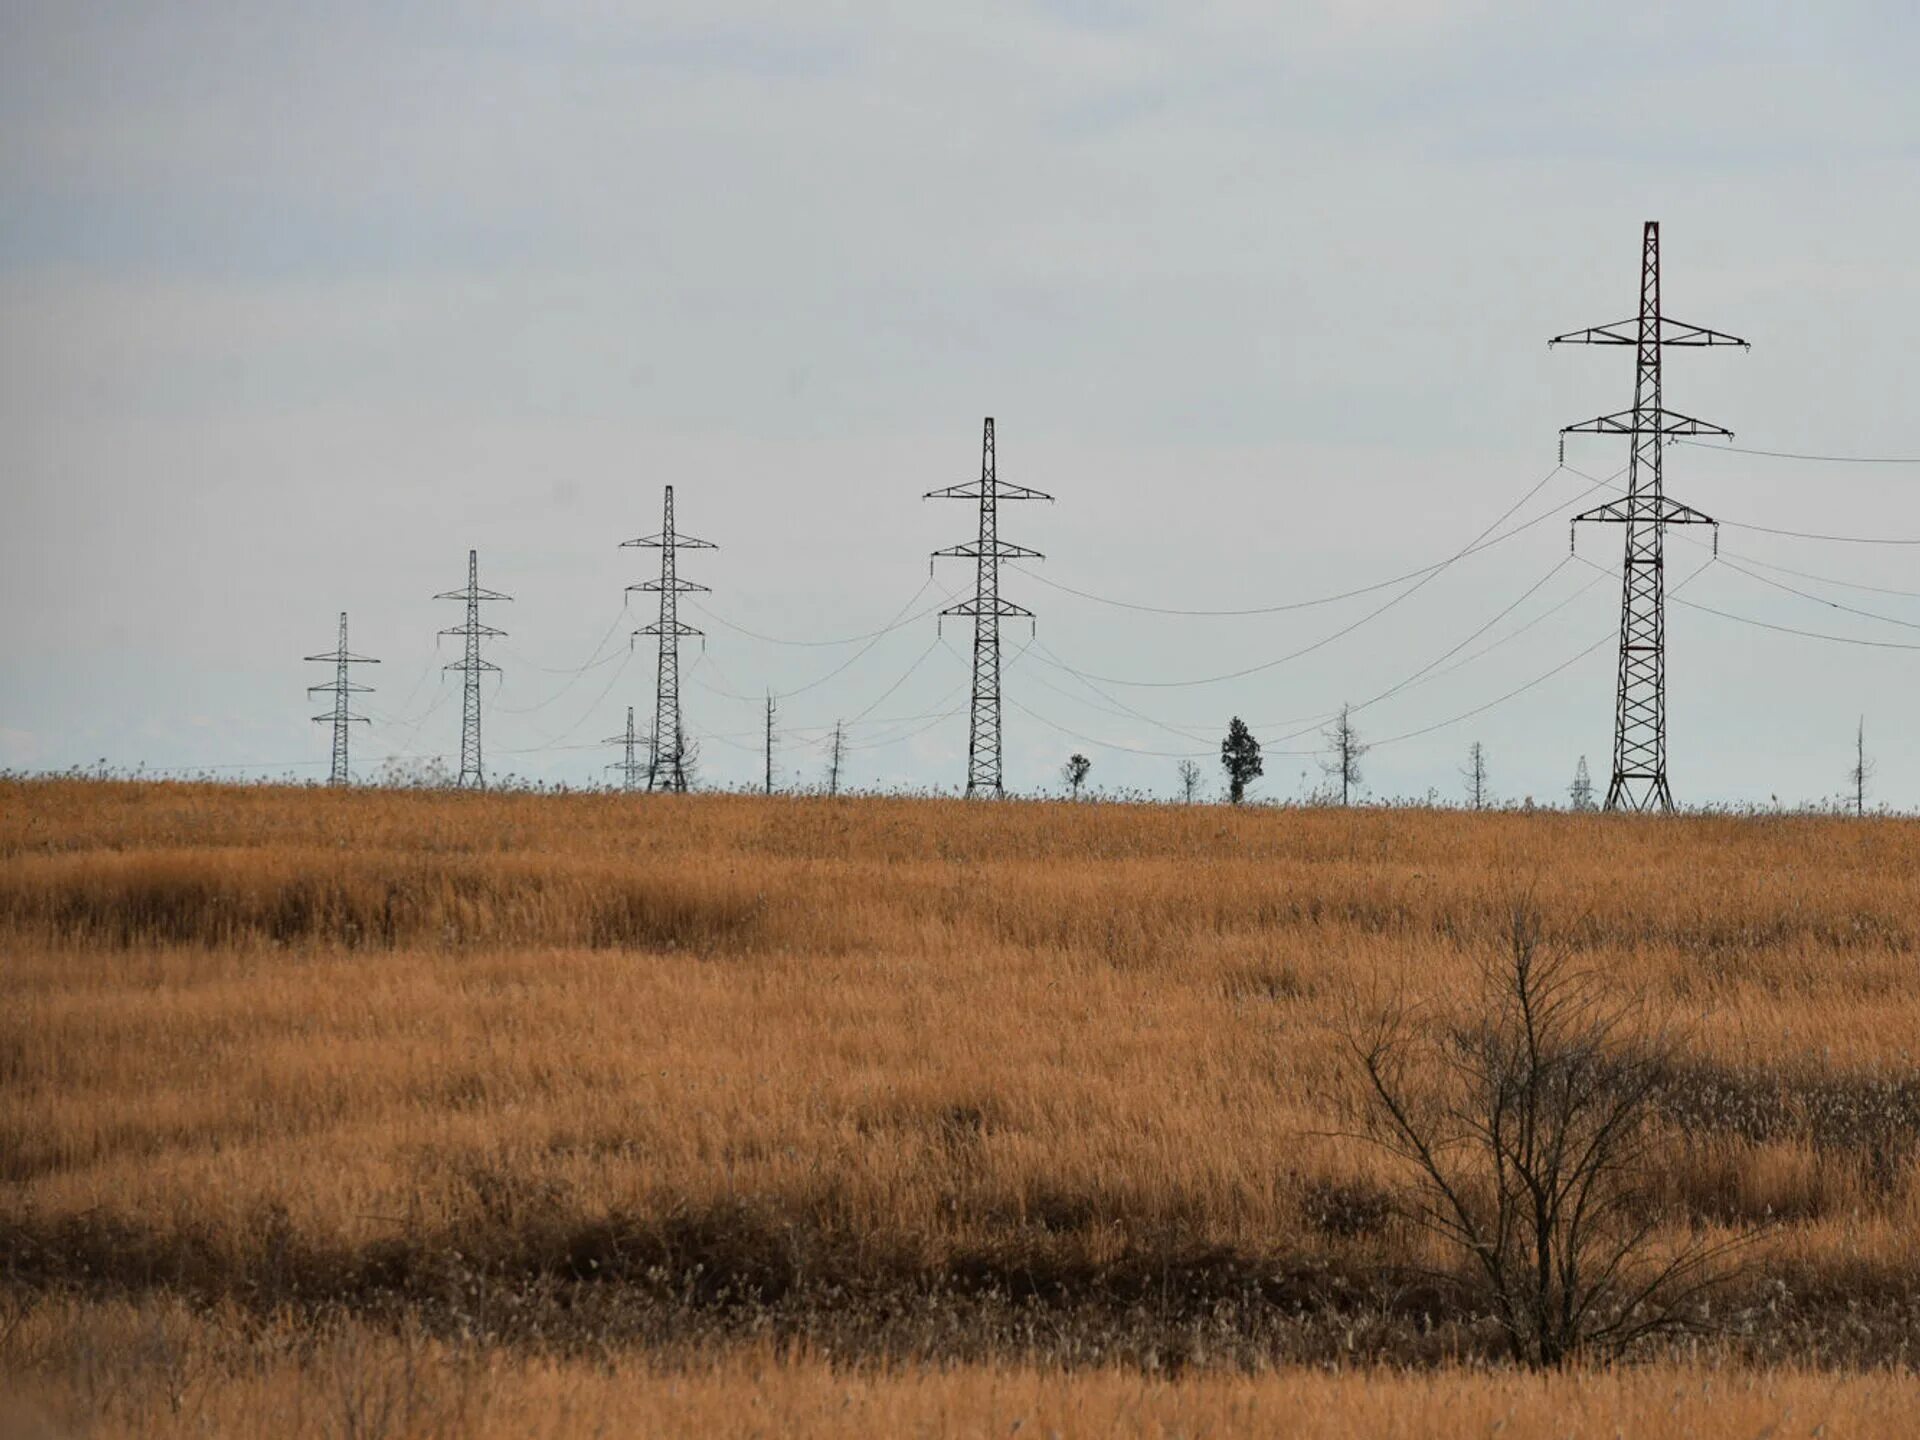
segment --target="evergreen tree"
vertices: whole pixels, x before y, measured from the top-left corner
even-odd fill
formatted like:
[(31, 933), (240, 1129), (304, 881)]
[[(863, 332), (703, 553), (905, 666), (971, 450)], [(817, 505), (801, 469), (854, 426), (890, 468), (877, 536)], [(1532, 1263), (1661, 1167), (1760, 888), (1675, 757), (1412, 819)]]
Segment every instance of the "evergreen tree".
[(1243, 801), (1247, 784), (1264, 773), (1260, 746), (1242, 719), (1236, 715), (1231, 719), (1228, 731), (1221, 747), (1221, 760), (1228, 777), (1230, 801), (1236, 805)]

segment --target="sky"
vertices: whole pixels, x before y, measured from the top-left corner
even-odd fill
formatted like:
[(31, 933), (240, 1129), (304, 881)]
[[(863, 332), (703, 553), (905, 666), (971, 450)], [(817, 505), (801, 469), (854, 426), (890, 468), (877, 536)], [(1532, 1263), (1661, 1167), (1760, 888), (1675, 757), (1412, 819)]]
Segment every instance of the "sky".
[[(849, 785), (956, 788), (965, 778), (969, 624), (927, 613), (973, 583), (967, 562), (928, 556), (973, 535), (971, 507), (922, 494), (978, 475), (981, 417), (997, 417), (1000, 478), (1056, 497), (1003, 508), (1002, 535), (1046, 555), (1006, 572), (1003, 593), (1036, 615), (1005, 626), (1006, 783), (1056, 791), (1067, 755), (1087, 753), (1095, 789), (1174, 794), (1184, 754), (1219, 791), (1218, 738), (1238, 713), (1269, 750), (1256, 796), (1286, 801), (1321, 786), (1319, 725), (1352, 703), (1367, 797), (1460, 797), (1467, 746), (1483, 744), (1495, 796), (1560, 802), (1582, 755), (1604, 788), (1611, 747), (1620, 529), (1565, 524), (1625, 462), (1624, 441), (1556, 432), (1632, 402), (1631, 351), (1546, 347), (1553, 334), (1634, 314), (1641, 223), (1662, 221), (1666, 312), (1748, 338), (1753, 349), (1671, 352), (1667, 404), (1729, 427), (1744, 450), (1920, 458), (1911, 348), (1920, 328), (1920, 94), (1910, 82), (1920, 15), (1906, 4), (1095, 3), (366, 3), (0, 3), (0, 767), (113, 766), (324, 778), (323, 665), (342, 609), (366, 666), (355, 769), (458, 760), (457, 604), (470, 547), (498, 591), (484, 734), (492, 774), (599, 784), (629, 706), (653, 709), (648, 574), (667, 483), (683, 530), (719, 547), (688, 554), (682, 693), (704, 784), (758, 781), (763, 694), (779, 695), (778, 783), (819, 784), (828, 728), (847, 721)], [(1803, 803), (1839, 793), (1863, 722), (1876, 802), (1920, 809), (1920, 754), (1906, 740), (1920, 693), (1920, 545), (1801, 539), (1775, 530), (1920, 542), (1920, 465), (1809, 462), (1687, 444), (1667, 452), (1667, 492), (1725, 523), (1669, 536), (1670, 770), (1683, 803)]]

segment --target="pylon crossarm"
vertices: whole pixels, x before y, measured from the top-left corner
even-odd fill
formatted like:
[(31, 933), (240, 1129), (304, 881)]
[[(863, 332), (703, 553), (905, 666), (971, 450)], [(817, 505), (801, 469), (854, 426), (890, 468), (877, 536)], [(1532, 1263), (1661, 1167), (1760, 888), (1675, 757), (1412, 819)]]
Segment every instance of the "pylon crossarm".
[(1572, 522), (1660, 524), (1664, 525), (1703, 524), (1718, 525), (1714, 518), (1662, 495), (1657, 502), (1649, 496), (1641, 498), (1638, 512), (1630, 512), (1627, 498), (1613, 500), (1572, 517)]
[(469, 587), (456, 591), (442, 592), (432, 597), (436, 599), (465, 600), (487, 600), (510, 601), (514, 598), (509, 595), (478, 587)]
[(1561, 344), (1631, 345), (1638, 343), (1639, 316), (1601, 326), (1587, 328), (1555, 336), (1548, 343), (1550, 347)]
[(1008, 559), (1045, 559), (1043, 552), (996, 539), (984, 552), (979, 542), (967, 542), (932, 552), (934, 558), (980, 558), (983, 553), (993, 557)]
[(335, 693), (373, 693), (374, 687), (353, 683), (343, 684), (337, 681), (307, 687), (307, 693), (311, 694), (320, 692)]
[[(1039, 500), (1054, 501), (1054, 496), (1034, 489), (996, 480), (994, 495), (995, 500)], [(923, 498), (948, 498), (978, 500), (983, 498), (982, 481), (976, 480), (924, 493)]]
[[(619, 548), (667, 548), (669, 537), (663, 533), (621, 542)], [(681, 535), (676, 532), (671, 538), (672, 547), (676, 549), (715, 549), (720, 548), (713, 542)]]
[(1663, 437), (1691, 437), (1708, 436), (1731, 439), (1734, 432), (1721, 426), (1693, 417), (1663, 409), (1658, 412), (1659, 434)]
[(711, 587), (682, 579), (676, 577), (668, 581), (650, 580), (630, 585), (625, 588), (630, 592), (638, 591), (658, 593), (669, 589), (677, 593), (699, 592), (711, 593)]
[(1575, 524), (1588, 522), (1599, 523), (1626, 523), (1629, 519), (1625, 499), (1607, 502), (1572, 517), (1571, 523)]
[(1662, 496), (1658, 518), (1661, 523), (1667, 525), (1690, 524), (1709, 524), (1717, 527), (1718, 523), (1714, 518), (1681, 503)]
[(1701, 347), (1732, 346), (1747, 349), (1751, 348), (1750, 343), (1741, 338), (1705, 327), (1678, 321), (1661, 315), (1659, 343), (1664, 346)]
[(1610, 434), (1656, 433), (1662, 437), (1682, 438), (1707, 436), (1731, 439), (1734, 433), (1710, 422), (1664, 409), (1659, 410), (1654, 418), (1657, 425), (1657, 433), (1643, 425), (1637, 433), (1635, 425), (1636, 411), (1630, 408), (1564, 427), (1561, 434)]
[(447, 628), (436, 633), (441, 636), (457, 636), (464, 637), (472, 634), (482, 638), (504, 638), (508, 632), (483, 624), (477, 624), (470, 627), (465, 625)]
[(939, 616), (987, 616), (1033, 618), (1033, 612), (1013, 602), (1002, 599), (988, 604), (972, 598), (957, 603), (938, 612)]
[(634, 636), (657, 636), (661, 635), (682, 636), (703, 636), (705, 632), (677, 620), (665, 624), (654, 622), (633, 632)]
[(444, 671), (500, 672), (501, 667), (492, 662), (481, 659), (470, 661), (464, 659), (443, 666)]
[(1562, 428), (1560, 434), (1629, 434), (1633, 432), (1634, 411), (1630, 409), (1571, 425)]

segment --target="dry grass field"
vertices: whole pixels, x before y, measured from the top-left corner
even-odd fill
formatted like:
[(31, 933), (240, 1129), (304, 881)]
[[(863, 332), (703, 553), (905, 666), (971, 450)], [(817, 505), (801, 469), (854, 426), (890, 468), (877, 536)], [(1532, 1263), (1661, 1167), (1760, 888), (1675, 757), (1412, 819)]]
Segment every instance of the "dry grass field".
[[(1919, 825), (1898, 821), (1152, 807), (866, 799), (497, 795), (0, 781), (0, 1392), (0, 1433), (357, 1435), (631, 1433), (1137, 1433), (1897, 1435), (1920, 1399), (1911, 1371), (1920, 1329)], [(1690, 1028), (1688, 1059), (1664, 1083), (1661, 1225), (1676, 1236), (1775, 1225), (1716, 1303), (1717, 1332), (1623, 1370), (1532, 1378), (1501, 1369), (1485, 1318), (1410, 1274), (1451, 1260), (1394, 1216), (1392, 1165), (1339, 1130), (1342, 1013), (1376, 995), (1458, 1008), (1521, 896), (1579, 961)]]

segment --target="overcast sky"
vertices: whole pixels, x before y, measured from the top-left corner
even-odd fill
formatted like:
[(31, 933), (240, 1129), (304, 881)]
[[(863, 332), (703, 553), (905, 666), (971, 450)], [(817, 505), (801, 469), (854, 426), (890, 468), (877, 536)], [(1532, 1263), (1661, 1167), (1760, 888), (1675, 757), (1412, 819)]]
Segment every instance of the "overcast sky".
[[(1666, 311), (1749, 338), (1753, 350), (1673, 353), (1667, 403), (1733, 428), (1741, 447), (1920, 457), (1912, 348), (1920, 331), (1920, 22), (1911, 4), (1092, 3), (815, 3), (130, 4), (0, 1), (0, 766), (233, 766), (323, 776), (328, 740), (304, 692), (345, 608), (374, 685), (356, 757), (458, 755), (453, 604), (471, 546), (502, 603), (486, 736), (491, 770), (575, 782), (600, 778), (628, 703), (650, 713), (654, 664), (643, 596), (622, 602), (656, 557), (617, 544), (658, 529), (662, 484), (675, 484), (682, 528), (721, 546), (682, 561), (712, 592), (686, 604), (685, 705), (712, 783), (758, 778), (759, 694), (782, 693), (781, 780), (818, 781), (822, 726), (853, 718), (852, 784), (956, 786), (964, 777), (968, 630), (925, 616), (863, 645), (796, 645), (869, 633), (972, 582), (966, 563), (927, 555), (973, 534), (971, 508), (921, 493), (977, 475), (981, 417), (998, 417), (1001, 476), (1058, 498), (1004, 509), (1002, 533), (1048, 557), (1004, 586), (1039, 619), (1007, 626), (1007, 783), (1051, 787), (1069, 751), (1088, 753), (1095, 785), (1173, 790), (1178, 753), (1210, 753), (1235, 712), (1274, 750), (1256, 794), (1286, 799), (1318, 782), (1316, 718), (1434, 672), (1359, 711), (1369, 794), (1456, 794), (1466, 746), (1485, 743), (1497, 794), (1561, 798), (1581, 754), (1604, 787), (1611, 742), (1613, 646), (1618, 597), (1619, 529), (1586, 526), (1570, 563), (1565, 519), (1593, 482), (1555, 465), (1559, 426), (1631, 404), (1631, 351), (1546, 348), (1550, 334), (1634, 313), (1641, 222), (1663, 221)], [(1727, 526), (1716, 564), (1670, 608), (1671, 780), (1681, 801), (1808, 800), (1841, 790), (1861, 714), (1883, 801), (1920, 808), (1920, 594), (1920, 555), (1920, 547), (1815, 542)], [(1668, 493), (1728, 523), (1920, 541), (1920, 466), (1819, 464), (1679, 446), (1668, 452)], [(1430, 578), (1315, 607), (1234, 618), (1152, 615), (1070, 593), (1180, 610), (1272, 607), (1374, 584), (1455, 554), (1531, 492), (1506, 525), (1548, 517)], [(1567, 464), (1598, 478), (1624, 465), (1624, 441), (1571, 438)], [(1671, 536), (1670, 587), (1711, 558), (1705, 530)]]

